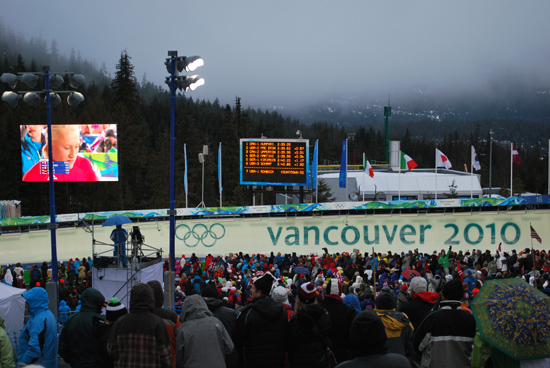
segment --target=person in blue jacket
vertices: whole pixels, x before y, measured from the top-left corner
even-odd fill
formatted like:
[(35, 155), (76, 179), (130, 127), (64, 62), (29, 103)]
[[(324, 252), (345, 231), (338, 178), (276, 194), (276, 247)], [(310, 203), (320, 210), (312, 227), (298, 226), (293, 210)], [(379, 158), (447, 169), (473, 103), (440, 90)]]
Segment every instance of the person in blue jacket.
[(21, 333), (18, 345), (18, 362), (26, 365), (33, 364), (41, 365), (46, 368), (53, 368), (57, 367), (57, 354), (58, 350), (57, 327), (57, 323), (53, 314), (48, 308), (48, 294), (44, 288), (36, 287), (22, 294), (26, 301), (26, 307), (30, 315), (29, 319)]
[(46, 126), (42, 125), (26, 125), (25, 127), (27, 131), (21, 141), (22, 170), (23, 175), (38, 162), (42, 157), (42, 148), (46, 143), (46, 139), (44, 134), (42, 134), (42, 129)]

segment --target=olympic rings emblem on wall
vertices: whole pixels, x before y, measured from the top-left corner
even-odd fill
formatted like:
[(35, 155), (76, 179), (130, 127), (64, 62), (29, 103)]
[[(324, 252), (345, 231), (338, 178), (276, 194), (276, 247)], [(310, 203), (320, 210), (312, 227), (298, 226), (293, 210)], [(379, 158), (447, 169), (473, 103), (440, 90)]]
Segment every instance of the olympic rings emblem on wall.
[(176, 238), (183, 241), (187, 247), (191, 247), (192, 248), (196, 246), (200, 243), (206, 247), (211, 247), (215, 245), (218, 239), (224, 238), (225, 230), (224, 226), (218, 223), (214, 223), (209, 228), (207, 225), (198, 223), (191, 228), (185, 224), (181, 224), (176, 227), (175, 232)]

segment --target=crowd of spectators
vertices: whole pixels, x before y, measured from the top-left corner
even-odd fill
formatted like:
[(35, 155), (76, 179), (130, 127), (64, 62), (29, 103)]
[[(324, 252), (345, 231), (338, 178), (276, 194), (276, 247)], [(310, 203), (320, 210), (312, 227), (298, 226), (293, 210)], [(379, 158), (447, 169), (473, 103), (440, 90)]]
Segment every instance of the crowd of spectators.
[[(176, 263), (176, 278), (173, 286), (175, 305), (165, 308), (163, 287), (157, 280), (132, 287), (129, 310), (117, 299), (104, 296), (92, 287), (88, 259), (72, 261), (59, 267), (60, 306), (71, 312), (80, 307), (80, 312), (58, 321), (64, 325), (59, 342), (58, 352), (65, 361), (75, 367), (200, 367), (354, 367), (366, 366), (387, 367), (477, 367), (494, 366), (490, 350), (475, 351), (476, 323), (469, 305), (486, 281), (492, 279), (521, 278), (549, 296), (550, 256), (544, 251), (526, 249), (519, 252), (469, 250), (456, 252), (450, 247), (430, 254), (411, 250), (406, 252), (362, 253), (358, 251), (332, 254), (325, 248), (318, 254), (254, 254), (232, 253), (200, 259), (193, 253), (188, 259), (184, 254)], [(46, 284), (32, 280), (31, 289)], [(34, 265), (30, 272), (42, 271)], [(11, 269), (4, 270), (4, 280)], [(168, 259), (164, 265), (168, 271)]]

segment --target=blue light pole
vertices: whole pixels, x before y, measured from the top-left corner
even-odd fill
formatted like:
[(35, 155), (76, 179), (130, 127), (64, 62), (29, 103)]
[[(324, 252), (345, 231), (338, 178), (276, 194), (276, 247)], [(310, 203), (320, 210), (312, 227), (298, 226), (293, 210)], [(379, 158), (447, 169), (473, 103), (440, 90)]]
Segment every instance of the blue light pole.
[(178, 58), (178, 51), (168, 51), (168, 57), (165, 62), (166, 67), (170, 75), (165, 82), (170, 85), (171, 99), (171, 111), (170, 134), (170, 208), (168, 212), (170, 219), (170, 238), (169, 242), (170, 262), (170, 273), (175, 269), (175, 217), (176, 213), (175, 206), (175, 117), (175, 105), (176, 89), (186, 92), (190, 89), (194, 90), (199, 86), (204, 84), (204, 79), (197, 75), (189, 76), (178, 76), (184, 69), (187, 71), (193, 71), (198, 67), (204, 65), (203, 59), (197, 56), (187, 57), (183, 56)]
[(53, 154), (52, 145), (52, 136), (51, 127), (52, 123), (51, 118), (51, 108), (50, 83), (49, 66), (44, 66), (45, 86), (47, 113), (48, 156), (49, 191), (50, 213), (50, 224), (49, 224), (51, 240), (51, 247), (52, 281), (57, 284), (57, 277), (58, 271), (57, 267), (58, 263), (57, 258), (56, 227), (55, 195), (54, 188)]

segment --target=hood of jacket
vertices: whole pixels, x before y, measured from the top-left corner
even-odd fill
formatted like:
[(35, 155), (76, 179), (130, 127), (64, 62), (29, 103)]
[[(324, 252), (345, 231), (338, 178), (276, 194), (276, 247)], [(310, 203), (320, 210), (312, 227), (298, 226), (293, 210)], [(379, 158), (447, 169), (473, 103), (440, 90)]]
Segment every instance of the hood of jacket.
[(153, 291), (155, 302), (155, 308), (159, 308), (163, 306), (164, 302), (164, 291), (162, 286), (159, 281), (155, 280), (152, 280), (146, 283), (153, 289)]
[(375, 309), (375, 310), (382, 320), (386, 329), (394, 331), (398, 331), (402, 330), (408, 326), (410, 322), (406, 315), (404, 313), (395, 311), (395, 309), (391, 310), (387, 310)]
[(29, 306), (29, 311), (32, 316), (34, 316), (40, 311), (48, 309), (48, 305), (49, 299), (46, 290), (40, 287), (35, 287), (26, 292), (22, 294)]
[(208, 309), (212, 312), (222, 306), (222, 300), (217, 298), (211, 297), (209, 297), (204, 299), (206, 303)]
[(261, 315), (265, 318), (269, 320), (276, 320), (280, 317), (282, 312), (286, 313), (282, 305), (271, 298), (266, 296), (265, 296), (255, 299), (246, 306), (254, 309)]
[(101, 292), (96, 289), (92, 288), (88, 288), (81, 294), (81, 312), (89, 312), (100, 313), (104, 305), (105, 299)]
[(437, 301), (439, 297), (439, 294), (435, 292), (422, 292), (413, 295), (413, 299), (415, 298), (419, 298), (425, 302), (431, 304), (435, 304)]
[(181, 316), (182, 318), (182, 322), (212, 316), (212, 314), (209, 310), (207, 305), (204, 299), (198, 294), (194, 294), (186, 297), (183, 303)]
[(313, 304), (308, 306), (306, 310), (297, 312), (295, 317), (300, 324), (304, 326), (308, 329), (312, 329), (315, 324), (323, 317), (324, 317), (327, 312), (325, 310), (321, 305), (317, 304)]
[(144, 283), (139, 283), (132, 288), (130, 294), (130, 312), (137, 311), (153, 311), (155, 303), (154, 296), (152, 288), (148, 285)]

